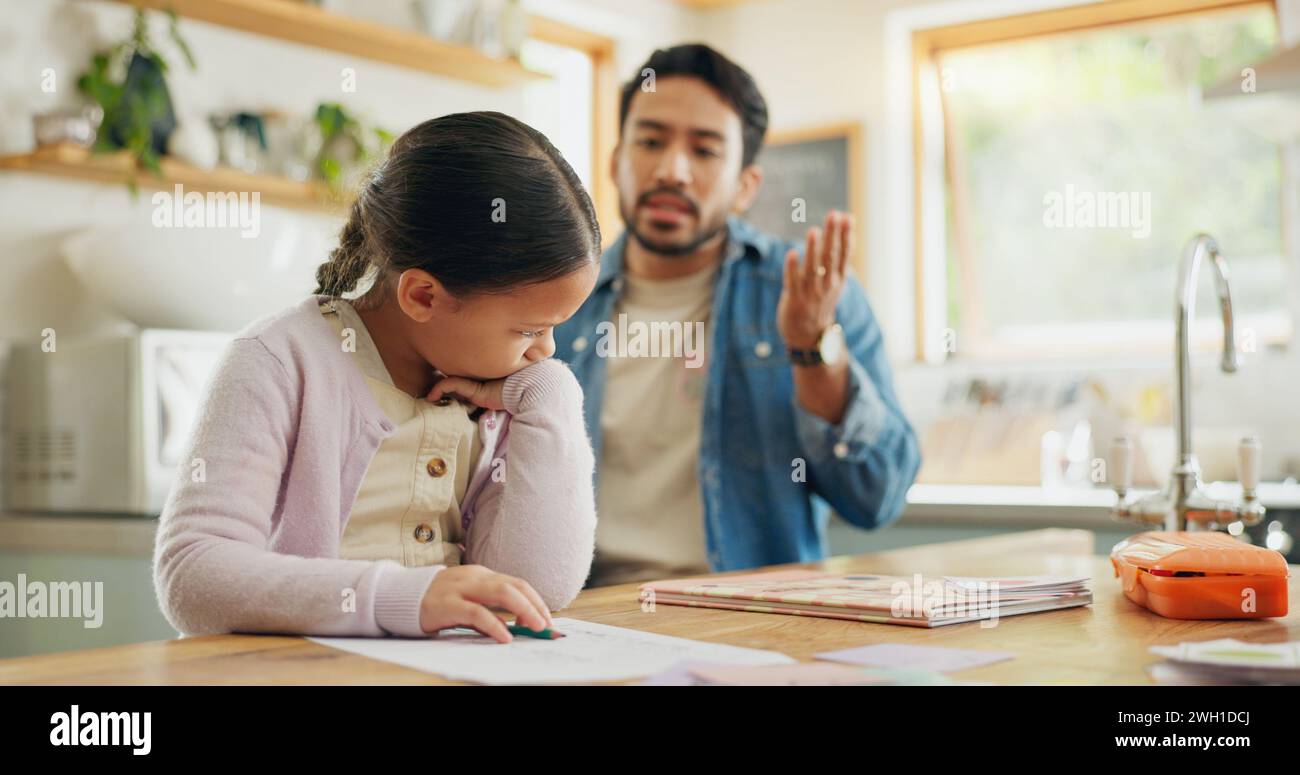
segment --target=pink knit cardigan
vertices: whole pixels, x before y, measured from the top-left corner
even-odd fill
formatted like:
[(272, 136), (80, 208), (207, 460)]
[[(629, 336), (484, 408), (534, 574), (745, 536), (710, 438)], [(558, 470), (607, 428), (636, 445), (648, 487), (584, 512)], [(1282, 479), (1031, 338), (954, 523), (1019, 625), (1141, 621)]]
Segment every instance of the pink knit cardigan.
[[(155, 589), (164, 616), (182, 633), (270, 632), (308, 635), (423, 636), (418, 617), (423, 593), (443, 566), (405, 567), (395, 562), (339, 559), (339, 543), (364, 474), (381, 441), (395, 431), (373, 398), (361, 372), (343, 350), (335, 331), (318, 311), (325, 297), (312, 296), (294, 307), (254, 323), (237, 335), (211, 378), (190, 442), (160, 519), (153, 564)], [(553, 610), (568, 605), (583, 586), (592, 562), (596, 521), (592, 479), (594, 462), (583, 421), (581, 388), (572, 373), (559, 361), (547, 360), (529, 366), (506, 379), (503, 412), (484, 412), (478, 420), (484, 443), (461, 508), (468, 522), (465, 560), (529, 581)]]

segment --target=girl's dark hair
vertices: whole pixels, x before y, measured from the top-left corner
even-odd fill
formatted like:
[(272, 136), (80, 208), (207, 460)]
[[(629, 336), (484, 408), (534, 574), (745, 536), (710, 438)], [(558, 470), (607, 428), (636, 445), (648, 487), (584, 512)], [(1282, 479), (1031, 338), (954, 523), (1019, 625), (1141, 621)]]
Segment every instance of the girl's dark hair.
[(511, 117), (495, 111), (449, 114), (420, 124), (400, 136), (359, 189), (336, 249), (316, 271), (317, 293), (338, 296), (352, 292), (369, 269), (377, 269), (376, 286), (407, 269), (420, 268), (432, 274), (450, 293), (462, 297), (497, 292), (561, 277), (599, 259), (600, 234), (593, 206), (576, 173), (542, 133)]

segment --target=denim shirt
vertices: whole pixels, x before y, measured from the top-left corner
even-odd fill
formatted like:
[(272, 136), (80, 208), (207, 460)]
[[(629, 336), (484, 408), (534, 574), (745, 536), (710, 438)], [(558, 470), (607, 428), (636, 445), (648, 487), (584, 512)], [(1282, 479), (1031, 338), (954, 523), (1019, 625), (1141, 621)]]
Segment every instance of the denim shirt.
[[(849, 349), (848, 407), (840, 423), (833, 425), (803, 408), (796, 397), (791, 364), (776, 325), (785, 254), (794, 244), (763, 234), (734, 216), (728, 220), (725, 255), (714, 290), (698, 467), (702, 495), (708, 558), (715, 571), (824, 558), (829, 506), (850, 523), (866, 529), (886, 526), (899, 516), (921, 460), (916, 435), (898, 405), (880, 330), (859, 283), (849, 275), (836, 311)], [(569, 364), (585, 391), (585, 420), (599, 467), (602, 441), (600, 420), (606, 380), (606, 360), (597, 355), (600, 323), (614, 320), (615, 305), (623, 289), (625, 234), (605, 252), (595, 289), (574, 316), (555, 330), (556, 356)]]

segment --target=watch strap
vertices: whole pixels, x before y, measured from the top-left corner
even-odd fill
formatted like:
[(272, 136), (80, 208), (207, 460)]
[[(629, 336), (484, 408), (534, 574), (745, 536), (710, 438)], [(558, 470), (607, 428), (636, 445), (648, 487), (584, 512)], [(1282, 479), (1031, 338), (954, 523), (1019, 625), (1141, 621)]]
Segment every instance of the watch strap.
[(806, 350), (793, 348), (787, 348), (787, 352), (790, 360), (793, 365), (802, 366), (815, 366), (823, 363), (823, 359), (819, 349)]

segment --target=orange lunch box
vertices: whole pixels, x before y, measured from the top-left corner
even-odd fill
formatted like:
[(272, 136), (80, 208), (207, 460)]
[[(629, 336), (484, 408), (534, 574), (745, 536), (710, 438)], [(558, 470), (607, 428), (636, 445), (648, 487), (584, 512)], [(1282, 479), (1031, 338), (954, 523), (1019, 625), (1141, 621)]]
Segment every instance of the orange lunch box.
[(1131, 601), (1165, 617), (1179, 619), (1242, 619), (1286, 616), (1288, 609), (1288, 566), (1284, 557), (1276, 551), (1243, 543), (1223, 532), (1153, 532), (1135, 534), (1116, 545), (1110, 555), (1116, 576), (1121, 579), (1124, 593)]

